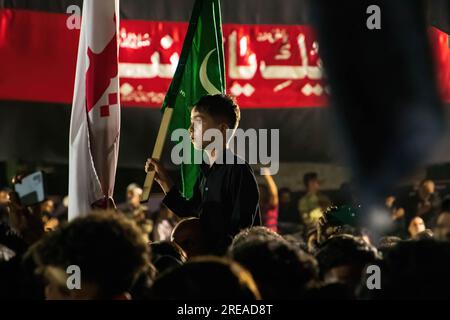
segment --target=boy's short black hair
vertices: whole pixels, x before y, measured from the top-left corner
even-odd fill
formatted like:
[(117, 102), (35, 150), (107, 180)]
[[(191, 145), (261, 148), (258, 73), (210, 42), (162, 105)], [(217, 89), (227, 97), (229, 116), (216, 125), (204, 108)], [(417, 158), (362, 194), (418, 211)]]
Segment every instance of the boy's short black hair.
[(200, 112), (204, 112), (211, 116), (215, 121), (220, 122), (224, 122), (228, 125), (229, 129), (233, 130), (237, 128), (239, 124), (240, 118), (240, 109), (238, 105), (233, 97), (225, 94), (217, 94), (213, 95), (205, 95), (195, 104), (195, 108)]

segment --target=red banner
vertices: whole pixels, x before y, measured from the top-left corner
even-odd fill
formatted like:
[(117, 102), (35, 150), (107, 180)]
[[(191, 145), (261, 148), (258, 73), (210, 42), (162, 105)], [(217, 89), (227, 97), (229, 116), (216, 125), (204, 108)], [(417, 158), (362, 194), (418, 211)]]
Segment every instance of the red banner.
[[(235, 95), (242, 107), (305, 107), (322, 106), (326, 104), (327, 88), (324, 83), (318, 44), (310, 27), (295, 25), (258, 25), (224, 24), (223, 29), (226, 66), (227, 92)], [(72, 99), (79, 29), (69, 30), (66, 25), (68, 15), (21, 10), (0, 9), (0, 99), (71, 103)], [(119, 67), (121, 100), (124, 106), (160, 107), (176, 67), (188, 23), (122, 20), (120, 24), (120, 62)], [(436, 53), (438, 79), (444, 99), (450, 102), (450, 56), (447, 35), (431, 27), (431, 40)]]

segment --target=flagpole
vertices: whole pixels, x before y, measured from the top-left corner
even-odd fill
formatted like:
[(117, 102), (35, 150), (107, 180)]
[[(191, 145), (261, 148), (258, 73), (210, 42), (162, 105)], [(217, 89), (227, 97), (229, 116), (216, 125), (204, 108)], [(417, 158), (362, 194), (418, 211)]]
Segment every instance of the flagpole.
[[(167, 135), (169, 127), (173, 112), (173, 108), (168, 106), (164, 110), (164, 111), (160, 126), (151, 158), (156, 160), (160, 160)], [(148, 201), (153, 183), (156, 171), (152, 170), (147, 172), (143, 188), (143, 192), (141, 196), (141, 202), (145, 202)]]
[[(152, 154), (152, 158), (159, 161), (160, 159), (174, 109), (173, 108), (176, 98), (178, 94), (181, 81), (181, 77), (190, 52), (189, 47), (192, 43), (203, 3), (204, 0), (196, 0), (190, 20), (189, 25), (183, 45), (179, 62), (173, 79), (167, 92), (165, 101), (163, 105), (164, 111), (154, 148)], [(152, 171), (147, 172), (143, 188), (143, 192), (141, 196), (141, 202), (145, 202), (148, 201), (156, 172)]]

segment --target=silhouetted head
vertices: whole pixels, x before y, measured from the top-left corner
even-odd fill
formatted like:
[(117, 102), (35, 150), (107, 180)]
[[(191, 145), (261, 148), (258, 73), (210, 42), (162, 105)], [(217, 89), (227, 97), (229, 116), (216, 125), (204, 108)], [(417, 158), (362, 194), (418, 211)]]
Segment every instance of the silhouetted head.
[(313, 257), (283, 239), (253, 236), (248, 238), (244, 241), (234, 244), (229, 250), (229, 256), (247, 268), (252, 274), (264, 299), (296, 299), (302, 297), (307, 288), (316, 280), (317, 272), (317, 262)]
[(331, 237), (322, 244), (316, 255), (320, 268), (321, 278), (327, 283), (340, 282), (345, 284), (352, 288), (356, 287), (359, 282), (366, 265), (374, 263), (378, 261), (379, 257), (376, 249), (361, 238), (343, 234)]
[(380, 265), (380, 281), (381, 290), (367, 290), (366, 281), (368, 275), (362, 279), (359, 292), (360, 298), (379, 299), (387, 300), (396, 299), (450, 299), (450, 242), (445, 241), (425, 240), (417, 241), (402, 241), (386, 253)]
[(203, 255), (207, 253), (206, 241), (201, 223), (199, 218), (193, 218), (187, 218), (182, 220), (176, 225), (172, 231), (171, 237), (171, 241), (176, 243), (186, 254), (189, 259), (196, 256)]
[(129, 185), (128, 184), (127, 191), (127, 195), (126, 193), (127, 198), (127, 202), (134, 207), (139, 207), (140, 203), (140, 195), (141, 197), (143, 191), (137, 184), (133, 183)]
[(450, 211), (446, 211), (441, 213), (438, 217), (436, 226), (434, 231), (436, 239), (439, 240), (444, 240), (449, 241), (450, 239)]
[(159, 274), (166, 272), (174, 268), (181, 266), (187, 260), (187, 256), (185, 252), (176, 243), (168, 241), (162, 241), (160, 242), (154, 242), (149, 245), (150, 251), (151, 262), (155, 267)]
[(314, 193), (318, 191), (320, 187), (320, 184), (317, 173), (315, 172), (309, 172), (305, 174), (304, 173), (303, 182), (305, 187), (308, 192)]
[[(140, 274), (148, 269), (149, 265), (148, 254), (148, 249), (140, 229), (130, 220), (114, 212), (96, 212), (84, 217), (78, 218), (56, 230), (50, 233), (31, 248), (31, 252), (39, 271), (43, 274), (47, 281), (46, 294), (47, 299), (110, 299), (124, 297)], [(69, 290), (67, 283), (69, 276), (77, 274), (77, 268), (80, 272), (81, 290)], [(67, 269), (70, 265), (74, 269)]]
[(290, 189), (288, 188), (280, 188), (279, 193), (278, 191), (279, 197), (279, 201), (280, 205), (284, 205), (285, 206), (289, 205), (291, 201), (292, 193)]
[(169, 300), (223, 300), (227, 299), (242, 300), (253, 300), (260, 299), (260, 294), (251, 274), (237, 263), (227, 259), (213, 256), (195, 257), (184, 265), (165, 274), (156, 280), (152, 288), (152, 294), (154, 299)]
[(247, 228), (242, 230), (234, 237), (229, 249), (233, 251), (233, 248), (242, 244), (252, 239), (256, 238), (262, 240), (283, 240), (282, 236), (270, 229), (264, 226), (257, 226), (255, 227)]

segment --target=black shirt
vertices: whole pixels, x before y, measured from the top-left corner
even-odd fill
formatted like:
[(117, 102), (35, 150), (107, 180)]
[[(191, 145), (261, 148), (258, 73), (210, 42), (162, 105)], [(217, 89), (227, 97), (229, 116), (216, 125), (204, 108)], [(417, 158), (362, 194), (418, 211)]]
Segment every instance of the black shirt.
[(176, 214), (181, 217), (187, 217), (194, 216), (199, 217), (205, 231), (213, 238), (228, 241), (242, 229), (261, 224), (259, 205), (259, 193), (257, 183), (252, 170), (248, 163), (234, 154), (227, 148), (222, 157), (224, 159), (234, 159), (232, 164), (214, 162), (212, 166), (204, 162), (200, 167), (200, 173), (194, 188), (193, 197), (188, 200), (183, 197), (177, 187), (173, 187), (167, 194), (163, 200), (164, 204)]

